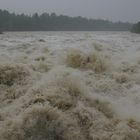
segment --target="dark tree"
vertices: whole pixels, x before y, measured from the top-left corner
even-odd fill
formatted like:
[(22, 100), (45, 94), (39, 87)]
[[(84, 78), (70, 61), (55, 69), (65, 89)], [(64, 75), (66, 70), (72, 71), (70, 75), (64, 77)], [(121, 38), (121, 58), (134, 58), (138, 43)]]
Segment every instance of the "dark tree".
[(137, 23), (132, 26), (131, 32), (136, 33), (140, 33), (140, 22)]

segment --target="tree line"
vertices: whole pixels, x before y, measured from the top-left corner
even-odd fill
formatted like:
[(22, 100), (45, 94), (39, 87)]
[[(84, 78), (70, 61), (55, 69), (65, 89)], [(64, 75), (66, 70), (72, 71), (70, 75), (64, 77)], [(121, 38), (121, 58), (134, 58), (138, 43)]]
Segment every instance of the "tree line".
[(116, 22), (112, 22), (107, 20), (97, 19), (90, 19), (83, 17), (79, 16), (77, 17), (73, 17), (62, 15), (58, 15), (55, 13), (50, 13), (52, 14), (47, 13), (43, 13), (39, 15), (38, 13), (35, 13), (32, 15), (19, 14), (11, 13), (6, 10), (0, 10), (0, 30), (7, 31), (126, 31), (130, 30), (132, 25), (130, 23)]

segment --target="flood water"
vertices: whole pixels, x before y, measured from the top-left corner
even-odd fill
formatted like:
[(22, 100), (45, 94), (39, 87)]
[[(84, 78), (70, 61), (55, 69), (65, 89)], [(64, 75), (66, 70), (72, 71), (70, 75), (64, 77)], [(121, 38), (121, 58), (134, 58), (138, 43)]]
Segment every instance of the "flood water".
[(7, 32), (0, 36), (0, 140), (64, 140), (140, 140), (140, 74), (140, 35), (127, 32)]

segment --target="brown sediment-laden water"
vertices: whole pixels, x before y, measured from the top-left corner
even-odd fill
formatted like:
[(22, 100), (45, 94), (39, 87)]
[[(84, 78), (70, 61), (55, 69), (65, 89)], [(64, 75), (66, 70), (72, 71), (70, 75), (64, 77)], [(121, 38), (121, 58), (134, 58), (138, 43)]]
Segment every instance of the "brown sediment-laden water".
[(140, 37), (139, 35), (126, 32), (7, 32), (0, 37), (0, 140), (140, 140), (140, 63)]

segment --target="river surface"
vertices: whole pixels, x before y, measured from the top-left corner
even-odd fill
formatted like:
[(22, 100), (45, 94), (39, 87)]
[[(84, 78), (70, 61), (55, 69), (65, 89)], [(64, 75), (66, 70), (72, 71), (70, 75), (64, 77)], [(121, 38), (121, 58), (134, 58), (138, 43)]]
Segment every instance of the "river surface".
[(140, 35), (127, 32), (6, 32), (0, 36), (0, 140), (55, 140), (57, 139), (66, 140), (140, 140), (140, 56)]

